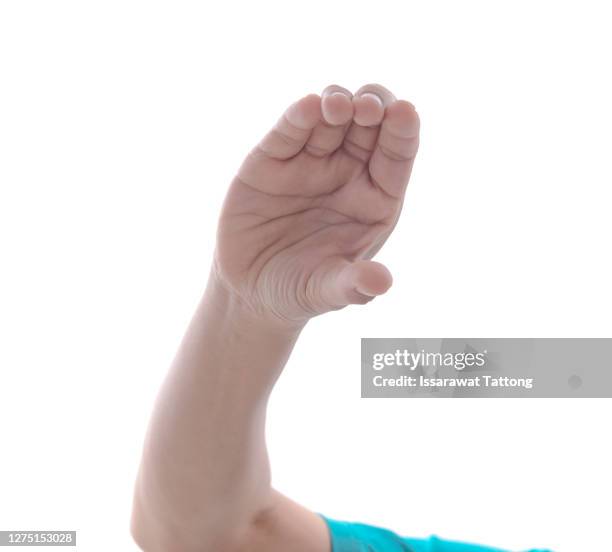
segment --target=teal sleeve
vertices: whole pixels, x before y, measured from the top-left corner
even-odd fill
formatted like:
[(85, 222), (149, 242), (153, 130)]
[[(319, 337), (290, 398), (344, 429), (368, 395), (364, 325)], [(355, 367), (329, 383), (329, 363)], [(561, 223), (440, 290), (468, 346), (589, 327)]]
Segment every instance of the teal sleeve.
[[(334, 520), (321, 515), (328, 527), (332, 547), (331, 552), (509, 552), (501, 549), (464, 543), (446, 541), (434, 536), (424, 539), (418, 539), (403, 537), (389, 530), (374, 526), (358, 523), (354, 523)], [(533, 550), (529, 552), (551, 552), (544, 550)]]

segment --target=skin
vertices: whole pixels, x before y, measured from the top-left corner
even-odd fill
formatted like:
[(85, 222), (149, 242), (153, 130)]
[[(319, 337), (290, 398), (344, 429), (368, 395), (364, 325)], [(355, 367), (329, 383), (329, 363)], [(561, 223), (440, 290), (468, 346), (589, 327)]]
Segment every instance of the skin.
[(265, 442), (265, 418), (268, 398), (305, 324), (315, 316), (353, 304), (364, 304), (388, 290), (393, 280), (387, 268), (371, 259), (389, 237), (400, 215), (404, 195), (418, 146), (419, 120), (413, 106), (377, 84), (367, 84), (354, 94), (337, 85), (328, 86), (320, 96), (311, 94), (293, 103), (244, 161), (229, 188), (219, 220), (216, 249), (207, 287), (159, 394), (148, 429), (135, 488), (131, 527), (135, 541), (146, 552), (246, 552), (330, 552), (327, 528), (319, 516), (278, 493), (270, 486), (270, 470)]

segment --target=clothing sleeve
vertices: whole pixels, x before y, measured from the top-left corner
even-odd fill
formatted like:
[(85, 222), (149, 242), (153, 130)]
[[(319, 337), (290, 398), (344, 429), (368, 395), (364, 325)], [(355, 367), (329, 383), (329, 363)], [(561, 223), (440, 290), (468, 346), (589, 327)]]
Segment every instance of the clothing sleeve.
[[(331, 552), (510, 552), (502, 549), (470, 544), (457, 542), (446, 541), (434, 536), (424, 539), (417, 539), (400, 536), (390, 530), (370, 525), (334, 520), (320, 514), (326, 523), (329, 531), (331, 546)], [(526, 552), (550, 552), (552, 551), (534, 549)]]

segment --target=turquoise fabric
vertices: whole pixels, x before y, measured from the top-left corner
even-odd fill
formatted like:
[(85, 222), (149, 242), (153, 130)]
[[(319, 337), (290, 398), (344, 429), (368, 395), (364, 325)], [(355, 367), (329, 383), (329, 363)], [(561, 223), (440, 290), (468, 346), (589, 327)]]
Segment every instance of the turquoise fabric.
[[(463, 543), (453, 542), (442, 540), (434, 536), (426, 539), (418, 539), (402, 537), (386, 529), (360, 523), (352, 523), (334, 520), (321, 515), (327, 524), (329, 530), (332, 546), (331, 552), (510, 552), (502, 549)], [(525, 552), (552, 552), (545, 550), (533, 550)]]

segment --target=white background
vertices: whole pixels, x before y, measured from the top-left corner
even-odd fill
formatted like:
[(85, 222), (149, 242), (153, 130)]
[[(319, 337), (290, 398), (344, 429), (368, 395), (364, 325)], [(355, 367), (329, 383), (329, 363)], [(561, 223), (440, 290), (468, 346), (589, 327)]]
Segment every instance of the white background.
[(612, 92), (608, 59), (612, 44), (605, 2), (263, 2), (2, 1), (0, 11), (0, 529), (77, 529), (81, 551), (133, 550), (128, 530), (132, 486), (151, 403), (205, 283), (220, 202), (243, 156), (294, 99), (334, 82), (354, 90), (366, 82), (379, 82), (416, 104), (422, 120), (422, 144), (399, 226), (378, 257), (395, 275), (393, 290), (365, 308), (354, 307), (316, 319), (305, 331), (270, 404), (269, 443), (276, 486), (293, 498), (332, 517), (376, 523), (410, 536), (435, 534), (516, 549), (543, 546), (562, 552), (608, 549), (612, 455), (609, 400), (360, 400), (360, 337), (610, 337), (610, 240)]

